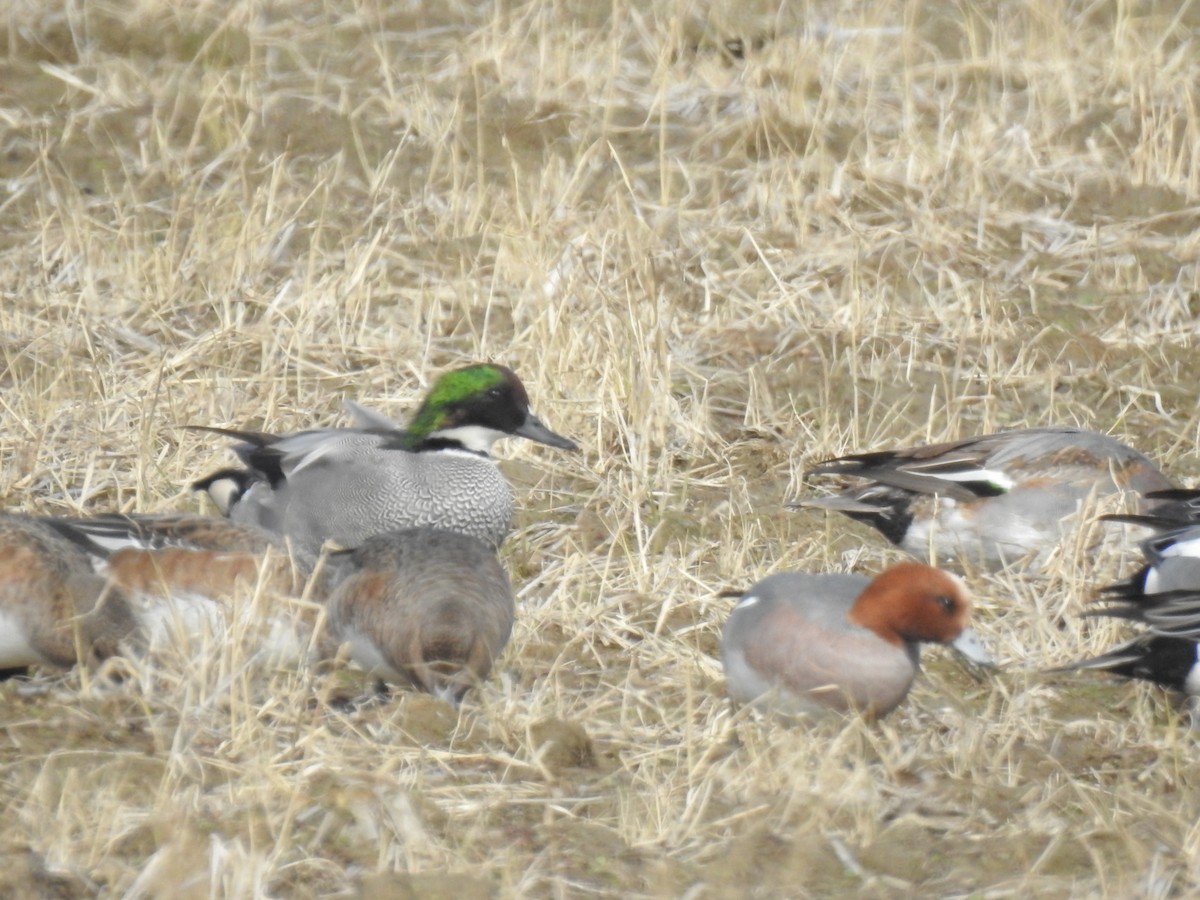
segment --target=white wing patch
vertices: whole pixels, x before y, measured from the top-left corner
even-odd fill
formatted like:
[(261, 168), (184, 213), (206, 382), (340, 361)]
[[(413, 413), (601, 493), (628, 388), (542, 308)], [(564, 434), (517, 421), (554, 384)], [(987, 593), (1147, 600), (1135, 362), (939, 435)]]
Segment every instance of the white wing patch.
[(929, 473), (942, 480), (953, 482), (973, 482), (984, 481), (1004, 491), (1008, 491), (1014, 488), (1017, 482), (1003, 471), (986, 469), (976, 469), (962, 472), (940, 473)]
[(747, 594), (738, 601), (734, 608), (735, 611), (748, 608), (755, 605), (760, 601), (760, 596), (753, 594)]

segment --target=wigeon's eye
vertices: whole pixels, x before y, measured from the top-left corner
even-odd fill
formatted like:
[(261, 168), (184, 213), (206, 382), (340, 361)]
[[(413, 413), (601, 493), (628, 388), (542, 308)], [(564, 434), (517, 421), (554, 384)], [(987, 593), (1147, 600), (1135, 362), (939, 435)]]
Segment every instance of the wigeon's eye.
[(947, 613), (952, 613), (956, 611), (957, 605), (953, 597), (946, 595), (939, 595), (935, 597), (935, 601)]

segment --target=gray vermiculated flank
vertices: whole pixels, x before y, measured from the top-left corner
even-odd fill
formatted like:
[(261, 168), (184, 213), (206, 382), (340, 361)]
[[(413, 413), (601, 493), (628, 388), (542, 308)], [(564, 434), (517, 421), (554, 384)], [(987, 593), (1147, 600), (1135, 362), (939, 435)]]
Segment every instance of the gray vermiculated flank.
[(500, 544), (510, 529), (513, 510), (512, 492), (492, 459), (461, 451), (411, 452), (395, 449), (380, 449), (369, 436), (360, 443), (340, 446), (328, 459), (311, 462), (287, 474), (287, 483), (273, 492), (267, 484), (256, 485), (234, 509), (233, 520), (259, 525), (289, 535), (298, 553), (315, 557), (326, 540), (351, 548), (380, 533), (415, 527), (433, 527), (467, 534), (493, 546)]

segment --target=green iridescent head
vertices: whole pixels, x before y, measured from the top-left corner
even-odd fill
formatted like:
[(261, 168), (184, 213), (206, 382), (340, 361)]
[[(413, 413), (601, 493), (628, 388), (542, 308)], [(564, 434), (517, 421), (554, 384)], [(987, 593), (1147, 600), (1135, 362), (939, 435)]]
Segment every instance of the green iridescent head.
[(516, 435), (565, 449), (575, 449), (575, 442), (549, 431), (530, 411), (528, 395), (521, 381), (511, 369), (498, 364), (477, 364), (445, 373), (439, 377), (408, 425), (406, 439), (408, 449), (422, 449), (439, 442), (456, 443), (473, 450), (486, 452), (494, 440), (505, 435)]

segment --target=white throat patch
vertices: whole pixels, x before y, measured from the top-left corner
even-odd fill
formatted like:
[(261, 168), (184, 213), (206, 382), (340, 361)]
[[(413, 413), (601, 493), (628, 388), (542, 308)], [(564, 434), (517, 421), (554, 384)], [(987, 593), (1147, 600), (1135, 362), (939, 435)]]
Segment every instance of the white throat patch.
[(437, 430), (431, 434), (431, 438), (458, 441), (465, 449), (478, 453), (490, 453), (492, 447), (497, 440), (506, 436), (503, 432), (483, 426), (475, 425), (467, 425), (457, 427)]

